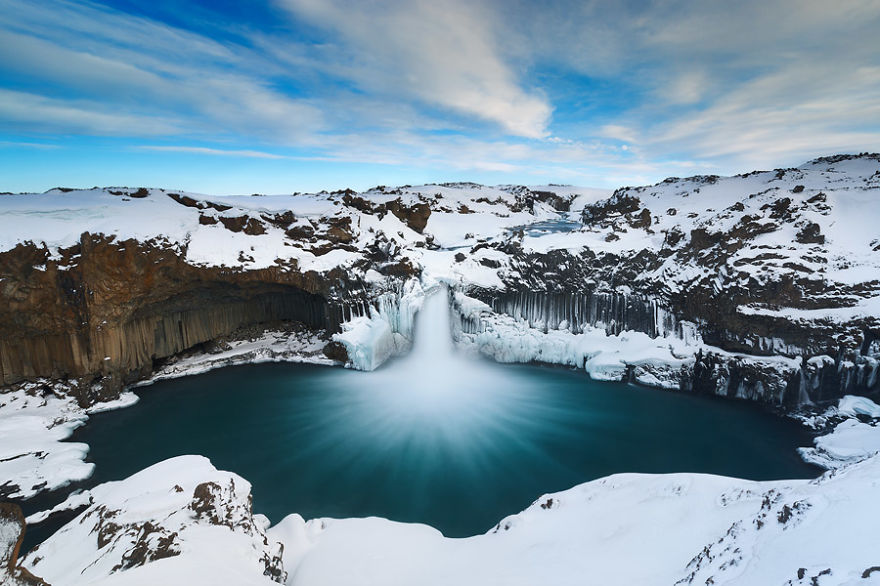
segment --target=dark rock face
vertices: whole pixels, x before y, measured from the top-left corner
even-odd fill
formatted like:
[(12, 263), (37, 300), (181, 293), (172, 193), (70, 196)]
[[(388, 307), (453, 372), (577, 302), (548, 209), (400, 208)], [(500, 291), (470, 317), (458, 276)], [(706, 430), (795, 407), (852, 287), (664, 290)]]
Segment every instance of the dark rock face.
[(339, 342), (334, 341), (327, 344), (322, 351), (325, 356), (331, 359), (344, 364), (348, 361), (349, 358), (348, 353), (344, 345)]
[(387, 203), (386, 205), (389, 211), (399, 219), (406, 223), (410, 228), (419, 233), (422, 233), (427, 224), (428, 219), (431, 213), (431, 207), (426, 203), (417, 203), (410, 206), (405, 206), (399, 199)]
[(331, 272), (326, 275), (299, 272), (295, 267), (276, 267), (252, 271), (237, 271), (221, 268), (202, 268), (189, 265), (174, 251), (152, 244), (133, 241), (117, 242), (104, 236), (84, 234), (79, 245), (65, 251), (62, 261), (48, 259), (48, 251), (28, 244), (0, 254), (0, 386), (42, 377), (69, 381), (82, 405), (114, 397), (124, 385), (149, 374), (155, 362), (227, 334), (242, 326), (290, 319), (331, 331), (339, 326), (331, 319), (329, 286), (347, 282), (344, 274)]
[(25, 532), (26, 524), (21, 510), (17, 505), (10, 503), (0, 503), (0, 584), (7, 586), (49, 586), (46, 582), (36, 577), (27, 570), (18, 566), (18, 556)]

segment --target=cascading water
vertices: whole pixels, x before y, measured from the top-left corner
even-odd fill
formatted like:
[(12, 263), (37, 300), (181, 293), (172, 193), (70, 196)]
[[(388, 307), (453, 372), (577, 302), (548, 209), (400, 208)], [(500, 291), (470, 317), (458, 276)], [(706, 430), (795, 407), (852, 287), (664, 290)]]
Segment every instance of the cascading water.
[(393, 395), (392, 404), (400, 409), (408, 409), (410, 413), (432, 413), (457, 411), (456, 418), (459, 423), (466, 423), (472, 415), (475, 402), (486, 403), (480, 407), (483, 412), (492, 409), (490, 394), (486, 387), (498, 387), (498, 379), (506, 375), (498, 366), (457, 353), (452, 340), (451, 317), (448, 290), (443, 287), (430, 293), (425, 299), (416, 319), (412, 351), (406, 356), (393, 361), (377, 371), (367, 374), (363, 377), (374, 394), (379, 397)]
[(456, 361), (451, 334), (451, 328), (450, 309), (448, 301), (448, 292), (444, 287), (426, 297), (421, 311), (417, 317), (413, 349), (407, 361), (425, 367), (438, 363), (442, 365), (450, 360)]

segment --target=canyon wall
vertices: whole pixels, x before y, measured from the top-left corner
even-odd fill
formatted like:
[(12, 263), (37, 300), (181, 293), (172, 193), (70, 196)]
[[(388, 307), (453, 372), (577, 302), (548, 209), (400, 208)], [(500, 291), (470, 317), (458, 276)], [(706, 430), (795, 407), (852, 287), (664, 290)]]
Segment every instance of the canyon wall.
[(327, 283), (334, 282), (337, 287), (346, 280), (343, 274), (320, 275), (282, 267), (251, 271), (196, 267), (184, 262), (175, 250), (133, 240), (120, 242), (86, 233), (76, 247), (64, 250), (60, 258), (51, 258), (47, 250), (24, 244), (0, 255), (0, 386), (42, 378), (67, 381), (82, 404), (114, 397), (124, 385), (148, 375), (159, 361), (231, 333), (242, 326), (283, 321), (298, 321), (317, 329), (336, 330), (342, 314), (330, 300)]

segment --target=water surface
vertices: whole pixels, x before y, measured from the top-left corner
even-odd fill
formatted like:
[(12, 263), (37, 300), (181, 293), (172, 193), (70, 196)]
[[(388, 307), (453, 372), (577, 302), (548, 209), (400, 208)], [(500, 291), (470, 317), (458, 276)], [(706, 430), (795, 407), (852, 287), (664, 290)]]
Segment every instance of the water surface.
[(372, 374), (310, 365), (275, 364), (240, 366), (156, 384), (137, 391), (142, 401), (132, 408), (97, 415), (72, 438), (91, 445), (89, 459), (98, 465), (90, 484), (123, 478), (163, 459), (183, 454), (203, 454), (218, 468), (238, 472), (253, 484), (254, 508), (275, 522), (296, 511), (306, 518), (372, 516), (431, 524), (450, 537), (484, 533), (505, 516), (522, 510), (542, 494), (618, 472), (705, 472), (759, 480), (817, 476), (819, 470), (800, 461), (794, 448), (811, 443), (808, 434), (795, 423), (766, 412), (754, 404), (592, 381), (582, 373), (560, 368), (480, 364), (472, 370), (462, 361), (416, 370), (393, 364)]

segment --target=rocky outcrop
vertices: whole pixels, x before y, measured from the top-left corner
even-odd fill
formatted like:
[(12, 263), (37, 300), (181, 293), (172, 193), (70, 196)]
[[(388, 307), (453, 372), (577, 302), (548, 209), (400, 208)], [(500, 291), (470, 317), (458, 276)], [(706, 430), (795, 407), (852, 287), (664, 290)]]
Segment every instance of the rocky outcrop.
[(25, 532), (26, 526), (25, 519), (20, 508), (16, 505), (11, 503), (0, 503), (0, 583), (4, 586), (49, 586), (46, 582), (35, 576), (28, 570), (19, 566), (18, 556)]

